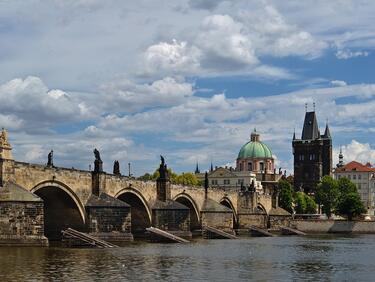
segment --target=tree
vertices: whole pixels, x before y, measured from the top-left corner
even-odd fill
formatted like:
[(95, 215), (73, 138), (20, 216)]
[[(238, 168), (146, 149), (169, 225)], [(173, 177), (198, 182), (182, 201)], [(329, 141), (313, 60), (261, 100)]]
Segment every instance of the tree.
[(366, 210), (361, 200), (356, 187), (354, 183), (349, 180), (349, 179), (345, 177), (338, 180), (338, 186), (339, 194), (337, 208), (336, 206), (336, 211), (338, 214), (346, 216), (351, 221), (353, 217), (358, 216), (366, 212)]
[(314, 200), (311, 196), (305, 194), (306, 208), (305, 213), (308, 214), (315, 214), (317, 211), (317, 205)]
[(186, 185), (195, 186), (199, 185), (199, 182), (195, 174), (191, 173), (182, 173), (176, 177), (175, 183), (178, 184)]
[(284, 209), (291, 213), (293, 212), (293, 190), (291, 185), (288, 181), (280, 179), (278, 183), (279, 191), (279, 206)]
[(346, 215), (349, 221), (353, 219), (353, 217), (361, 215), (361, 214), (366, 212), (366, 210), (362, 202), (358, 193), (359, 192), (350, 192), (341, 198), (339, 204), (338, 202), (337, 211), (340, 215)]
[(322, 211), (326, 214), (328, 218), (330, 218), (332, 214), (332, 212), (336, 207), (338, 200), (339, 195), (338, 184), (336, 180), (335, 180), (330, 176), (324, 176), (321, 182), (318, 186), (316, 191), (315, 198), (317, 203), (322, 205)]
[(297, 192), (295, 195), (294, 203), (295, 201), (294, 209), (297, 214), (304, 214), (306, 210), (306, 204), (305, 193), (301, 192)]

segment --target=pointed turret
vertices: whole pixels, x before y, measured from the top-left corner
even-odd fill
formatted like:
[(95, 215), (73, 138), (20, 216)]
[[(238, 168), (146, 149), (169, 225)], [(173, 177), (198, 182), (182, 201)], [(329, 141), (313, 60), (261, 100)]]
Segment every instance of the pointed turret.
[(311, 112), (306, 112), (305, 117), (303, 129), (302, 134), (301, 140), (313, 140), (318, 139), (320, 138), (320, 134), (317, 120), (316, 116), (315, 111)]
[(198, 162), (196, 164), (195, 174), (199, 174), (200, 172)]
[(328, 122), (327, 122), (325, 130), (323, 137), (324, 138), (331, 139), (331, 136), (328, 124)]
[(295, 130), (294, 128), (293, 139), (294, 140), (296, 140), (296, 137)]
[(210, 172), (214, 171), (213, 170), (213, 165), (211, 161)]

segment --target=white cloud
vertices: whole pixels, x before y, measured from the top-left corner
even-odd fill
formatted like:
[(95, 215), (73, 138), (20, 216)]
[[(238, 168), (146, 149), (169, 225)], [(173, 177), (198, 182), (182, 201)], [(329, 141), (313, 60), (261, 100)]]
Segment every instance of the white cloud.
[(332, 80), (331, 83), (332, 86), (342, 87), (343, 86), (347, 86), (347, 83), (345, 81), (339, 80)]
[[(368, 143), (361, 143), (356, 140), (352, 140), (349, 144), (346, 145), (341, 147), (343, 152), (344, 160), (345, 163), (348, 163), (352, 161), (356, 161), (365, 164), (369, 161), (373, 166), (375, 163), (375, 149), (371, 148), (370, 144)], [(338, 161), (338, 156), (340, 149), (336, 148), (333, 153), (334, 155), (334, 160), (337, 160), (336, 161), (335, 165)]]
[(11, 120), (16, 122), (13, 127), (28, 126), (41, 126), (41, 124), (50, 125), (70, 121), (81, 120), (84, 116), (84, 114), (79, 106), (77, 106), (77, 101), (73, 99), (66, 93), (60, 90), (49, 90), (40, 78), (31, 76), (24, 79), (17, 78), (0, 85), (0, 111), (4, 114), (10, 116)]
[(189, 46), (186, 41), (180, 42), (176, 41), (178, 40), (173, 39), (171, 43), (163, 42), (150, 46), (146, 51), (144, 55), (142, 67), (142, 72), (147, 75), (148, 74), (158, 73), (160, 75), (168, 74), (173, 69), (175, 74), (193, 73), (198, 71), (200, 66), (200, 61), (201, 51), (197, 47), (193, 46)]
[(353, 51), (349, 50), (345, 49), (347, 50), (338, 50), (336, 53), (336, 57), (339, 59), (348, 59), (358, 57), (367, 57), (369, 54), (369, 52), (365, 51)]
[(182, 103), (185, 98), (194, 95), (193, 84), (186, 82), (182, 79), (178, 79), (170, 77), (166, 77), (155, 81), (150, 84), (138, 84), (128, 80), (118, 80), (102, 86), (101, 88), (106, 94), (103, 100), (106, 105), (103, 105), (105, 108), (112, 111), (130, 112), (139, 111), (145, 108), (153, 108), (163, 106), (171, 106)]

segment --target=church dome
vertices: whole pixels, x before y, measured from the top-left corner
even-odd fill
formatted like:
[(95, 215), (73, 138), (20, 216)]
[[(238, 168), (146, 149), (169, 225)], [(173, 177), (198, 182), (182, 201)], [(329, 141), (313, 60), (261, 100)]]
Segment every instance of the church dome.
[(255, 130), (251, 135), (251, 140), (244, 145), (242, 147), (238, 155), (238, 159), (253, 158), (272, 158), (272, 152), (268, 146), (259, 140), (259, 134), (257, 134)]

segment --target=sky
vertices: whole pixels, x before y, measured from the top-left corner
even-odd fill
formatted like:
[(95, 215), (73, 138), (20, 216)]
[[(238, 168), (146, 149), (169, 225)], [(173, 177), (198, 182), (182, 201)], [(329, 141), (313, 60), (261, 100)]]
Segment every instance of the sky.
[(94, 162), (93, 148), (99, 148), (106, 172), (112, 172), (113, 160), (119, 160), (122, 173), (127, 174), (128, 162), (134, 175), (153, 172), (159, 163), (159, 155), (163, 155), (168, 165), (177, 172), (194, 171), (197, 161), (202, 171), (208, 169), (211, 162), (214, 166), (233, 165), (241, 146), (249, 140), (250, 133), (256, 128), (262, 139), (272, 150), (277, 166), (293, 173), (292, 150), (291, 142), (294, 129), (298, 138), (301, 134), (306, 102), (310, 112), (314, 104), (322, 133), (328, 120), (333, 140), (334, 165), (341, 146), (345, 161), (375, 162), (375, 98), (374, 56), (375, 42), (375, 0), (308, 0), (304, 1), (240, 0), (141, 0), (135, 1), (103, 0), (0, 0), (0, 126), (8, 130), (15, 160), (43, 164), (47, 162), (48, 151), (54, 149), (54, 165), (86, 169)]

